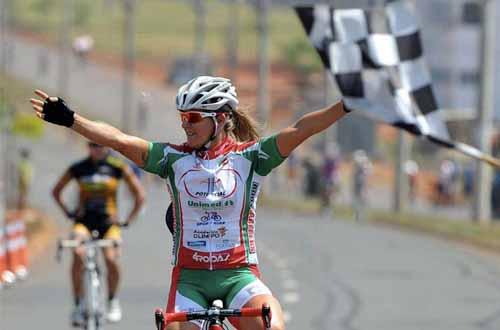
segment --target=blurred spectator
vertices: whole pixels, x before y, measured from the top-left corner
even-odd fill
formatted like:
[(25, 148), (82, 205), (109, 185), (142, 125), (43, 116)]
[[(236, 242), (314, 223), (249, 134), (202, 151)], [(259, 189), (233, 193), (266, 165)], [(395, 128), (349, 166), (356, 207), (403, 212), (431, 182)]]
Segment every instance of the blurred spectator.
[(303, 162), (304, 172), (305, 170), (304, 179), (304, 194), (308, 197), (318, 197), (320, 193), (320, 172), (318, 166), (314, 164), (312, 160), (307, 157)]
[(413, 160), (407, 160), (404, 165), (404, 170), (406, 174), (408, 177), (408, 195), (410, 203), (415, 203), (417, 196), (417, 185), (418, 181), (417, 179), (419, 171), (419, 167), (417, 163)]
[(28, 202), (29, 192), (33, 176), (33, 168), (30, 157), (30, 151), (27, 149), (22, 149), (20, 152), (20, 157), (19, 161), (17, 165), (17, 171), (18, 193), (17, 206), (18, 210), (25, 210), (28, 206)]
[(473, 164), (468, 164), (470, 165), (465, 166), (463, 172), (463, 189), (464, 197), (467, 198), (471, 198), (473, 194), (474, 190), (474, 168)]
[(300, 164), (298, 159), (296, 155), (292, 152), (288, 157), (286, 163), (286, 182), (287, 188), (290, 193), (296, 193), (298, 190), (298, 174), (299, 170), (298, 168)]
[(92, 36), (88, 35), (82, 35), (74, 38), (72, 47), (75, 54), (79, 59), (82, 64), (86, 64), (88, 56), (89, 52), (93, 49), (94, 44), (94, 40)]
[(498, 219), (500, 219), (500, 172), (498, 169), (495, 173), (493, 180), (491, 195), (491, 205), (492, 217)]
[(353, 154), (354, 165), (353, 168), (353, 207), (356, 221), (365, 221), (366, 194), (367, 180), (372, 168), (372, 164), (370, 160), (366, 154), (364, 150), (356, 150)]
[(447, 205), (453, 202), (453, 186), (454, 182), (458, 176), (458, 169), (455, 163), (448, 159), (444, 159), (440, 165), (438, 179), (436, 188), (437, 190), (437, 194), (436, 203), (439, 205)]
[(340, 163), (340, 156), (338, 148), (335, 143), (331, 143), (326, 146), (323, 155), (323, 159), (321, 169), (321, 204), (322, 212), (326, 212), (329, 210), (332, 200), (338, 188), (339, 174), (338, 174)]

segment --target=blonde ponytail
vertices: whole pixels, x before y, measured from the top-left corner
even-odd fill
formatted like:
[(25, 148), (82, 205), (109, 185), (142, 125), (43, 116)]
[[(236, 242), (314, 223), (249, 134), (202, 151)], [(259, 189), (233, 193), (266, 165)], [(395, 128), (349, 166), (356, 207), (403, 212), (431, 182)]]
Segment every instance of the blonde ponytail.
[(237, 109), (232, 111), (232, 117), (228, 124), (225, 128), (226, 132), (234, 139), (239, 142), (244, 142), (257, 140), (261, 137), (258, 131), (258, 125), (255, 120), (251, 117), (245, 112), (239, 109)]

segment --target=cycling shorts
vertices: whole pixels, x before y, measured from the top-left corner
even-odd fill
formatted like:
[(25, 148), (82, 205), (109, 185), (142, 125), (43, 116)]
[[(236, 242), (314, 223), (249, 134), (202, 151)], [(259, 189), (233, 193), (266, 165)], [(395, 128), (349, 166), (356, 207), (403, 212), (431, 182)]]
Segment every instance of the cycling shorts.
[(80, 237), (82, 236), (87, 237), (91, 237), (91, 231), (96, 230), (99, 232), (98, 239), (102, 239), (121, 240), (121, 231), (118, 225), (110, 224), (106, 224), (99, 226), (95, 226), (91, 228), (82, 223), (78, 222), (73, 225), (72, 231), (72, 236), (76, 236)]
[[(172, 273), (172, 279), (167, 308), (167, 312), (189, 311), (205, 309), (209, 307), (214, 300), (219, 299), (223, 301), (224, 307), (233, 309), (242, 308), (252, 298), (259, 295), (272, 295), (270, 289), (259, 279), (260, 275), (255, 267), (244, 267), (233, 269), (205, 270), (206, 269), (182, 269), (175, 266)], [(202, 321), (196, 320), (190, 321), (201, 327)]]

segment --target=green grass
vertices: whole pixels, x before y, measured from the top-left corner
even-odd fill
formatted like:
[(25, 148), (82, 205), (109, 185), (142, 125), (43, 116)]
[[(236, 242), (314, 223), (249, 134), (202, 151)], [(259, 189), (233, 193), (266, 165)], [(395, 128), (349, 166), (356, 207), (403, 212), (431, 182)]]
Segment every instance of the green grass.
[(426, 233), (435, 236), (459, 242), (467, 243), (476, 246), (494, 251), (500, 251), (500, 224), (496, 223), (492, 223), (489, 225), (482, 225), (477, 222), (467, 221), (459, 221), (425, 215), (403, 213), (398, 215), (387, 211), (370, 211), (370, 221), (374, 223), (393, 225), (415, 231)]
[[(44, 127), (44, 123), (32, 113), (29, 98), (34, 97), (33, 88), (18, 80), (8, 76), (4, 76), (0, 74), (0, 115), (2, 126), (4, 128), (4, 121), (9, 120), (8, 128), (9, 126), (15, 135), (21, 136), (36, 140), (43, 135)], [(8, 111), (10, 115), (7, 114)]]
[[(195, 15), (190, 1), (138, 0), (136, 23), (136, 40), (137, 54), (139, 58), (168, 60), (174, 57), (192, 54), (194, 50)], [(123, 39), (122, 34), (123, 12), (121, 1), (114, 1), (115, 6), (110, 8), (104, 6), (105, 1), (74, 0), (74, 25), (72, 31), (73, 36), (88, 32), (95, 38), (97, 51), (118, 55), (122, 49)], [(63, 11), (62, 0), (24, 0), (14, 2), (15, 21), (18, 27), (30, 31), (40, 33), (53, 42), (58, 40), (58, 32)], [(285, 60), (287, 56), (285, 49), (292, 43), (308, 41), (298, 19), (290, 7), (274, 7), (270, 13), (270, 55), (273, 60)], [(225, 55), (225, 46), (227, 38), (227, 27), (231, 6), (215, 0), (207, 0), (207, 20), (206, 43), (210, 55), (222, 59)], [(245, 60), (255, 60), (257, 46), (256, 17), (254, 10), (250, 5), (240, 5), (240, 17), (238, 27), (240, 31), (239, 56)], [(315, 56), (311, 61), (319, 61)], [(310, 52), (314, 53), (311, 47)]]

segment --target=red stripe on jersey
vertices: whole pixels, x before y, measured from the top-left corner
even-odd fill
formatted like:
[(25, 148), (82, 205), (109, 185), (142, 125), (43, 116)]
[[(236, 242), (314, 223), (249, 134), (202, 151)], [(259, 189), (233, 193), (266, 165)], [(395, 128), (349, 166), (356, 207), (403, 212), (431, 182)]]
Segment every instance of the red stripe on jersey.
[(171, 283), (166, 310), (167, 313), (171, 313), (175, 312), (175, 302), (177, 287), (178, 282), (180, 275), (181, 268), (179, 267), (173, 267), (171, 279)]

